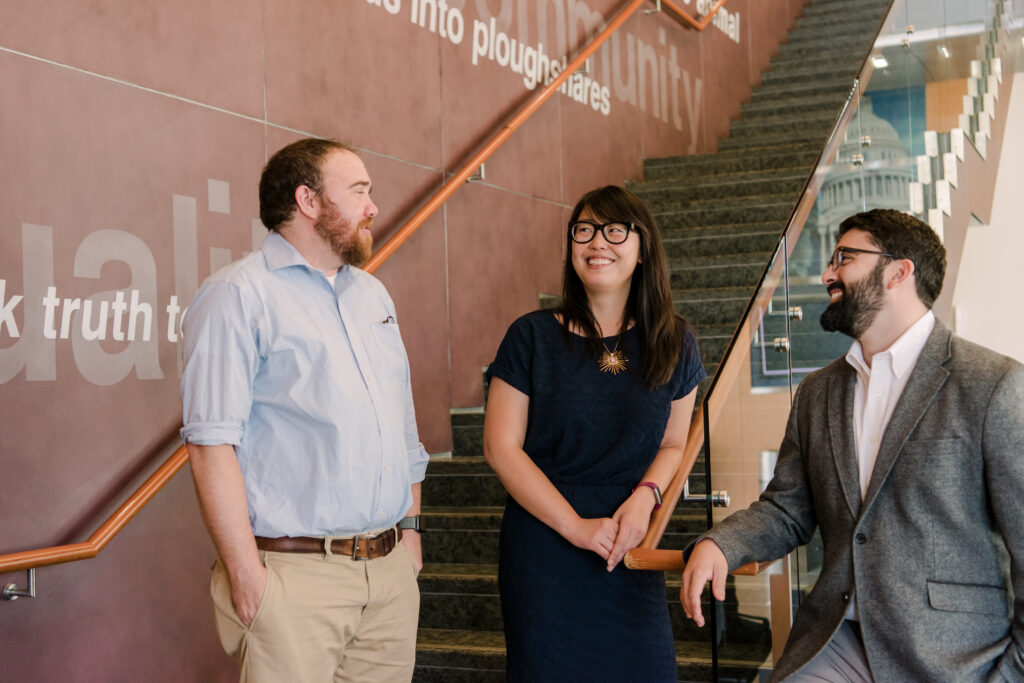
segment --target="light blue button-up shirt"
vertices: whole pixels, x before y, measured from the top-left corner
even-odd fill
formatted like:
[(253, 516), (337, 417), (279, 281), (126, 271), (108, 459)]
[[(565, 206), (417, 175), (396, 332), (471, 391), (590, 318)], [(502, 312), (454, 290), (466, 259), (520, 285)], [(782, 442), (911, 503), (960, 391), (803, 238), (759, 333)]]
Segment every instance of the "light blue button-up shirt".
[(182, 380), (184, 440), (199, 445), (233, 444), (244, 476), (250, 519), (255, 536), (349, 536), (394, 525), (412, 505), (410, 485), (423, 480), (428, 458), (418, 438), (411, 392), (409, 366), (395, 316), (394, 305), (383, 285), (369, 274), (349, 266), (341, 267), (333, 287), (323, 273), (309, 264), (283, 237), (272, 231), (260, 250), (210, 276), (202, 285), (183, 320), (185, 364)]

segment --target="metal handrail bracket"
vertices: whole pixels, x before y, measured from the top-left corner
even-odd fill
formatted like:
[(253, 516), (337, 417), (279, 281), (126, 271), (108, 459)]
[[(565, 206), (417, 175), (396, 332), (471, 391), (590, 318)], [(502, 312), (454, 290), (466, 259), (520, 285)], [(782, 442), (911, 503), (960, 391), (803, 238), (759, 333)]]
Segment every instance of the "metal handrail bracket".
[(27, 589), (21, 587), (14, 583), (9, 583), (4, 587), (0, 596), (1, 600), (10, 601), (16, 600), (20, 597), (28, 597), (32, 598), (36, 597), (36, 568), (30, 568), (27, 570), (28, 576), (28, 584)]

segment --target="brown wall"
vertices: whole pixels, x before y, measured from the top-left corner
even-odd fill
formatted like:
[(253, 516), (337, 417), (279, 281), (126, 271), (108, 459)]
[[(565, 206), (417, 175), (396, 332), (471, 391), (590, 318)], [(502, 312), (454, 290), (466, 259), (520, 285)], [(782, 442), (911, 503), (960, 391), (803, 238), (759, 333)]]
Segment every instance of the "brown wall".
[[(489, 27), (492, 10), (498, 31), (558, 58), (587, 32), (582, 9), (609, 15), (617, 0), (448, 0), (464, 19), (461, 44), (410, 22), (412, 0), (181, 0), (177, 2), (69, 0), (65, 2), (0, 3), (0, 226), (0, 429), (0, 553), (82, 539), (96, 525), (98, 511), (122, 497), (123, 485), (152, 462), (179, 425), (179, 347), (166, 309), (174, 296), (182, 309), (210, 271), (254, 248), (266, 233), (256, 220), (256, 180), (267, 155), (302, 134), (346, 138), (362, 148), (382, 212), (375, 235), (384, 240), (529, 93), (522, 76), (484, 57), (473, 65), (474, 21)], [(595, 56), (592, 75), (610, 88), (608, 116), (558, 94), (487, 163), (485, 182), (466, 185), (378, 272), (396, 301), (412, 366), (421, 437), (431, 453), (450, 450), (448, 410), (482, 403), (481, 374), (512, 318), (536, 307), (538, 292), (558, 292), (564, 221), (575, 198), (597, 184), (640, 178), (642, 157), (712, 151), (804, 2), (730, 0), (726, 8), (740, 17), (739, 43), (713, 27), (700, 34), (663, 15), (635, 15), (611, 45)], [(0, 681), (231, 680), (235, 667), (218, 649), (204, 591), (213, 550), (199, 521), (188, 475), (179, 477), (95, 560), (39, 570), (40, 598), (0, 604)], [(103, 304), (138, 296), (136, 339), (126, 340), (128, 311), (119, 327), (109, 316), (103, 340), (84, 339), (81, 308), (91, 297), (93, 327)], [(629, 47), (643, 65), (644, 98), (627, 54)], [(8, 573), (0, 583), (26, 580)]]

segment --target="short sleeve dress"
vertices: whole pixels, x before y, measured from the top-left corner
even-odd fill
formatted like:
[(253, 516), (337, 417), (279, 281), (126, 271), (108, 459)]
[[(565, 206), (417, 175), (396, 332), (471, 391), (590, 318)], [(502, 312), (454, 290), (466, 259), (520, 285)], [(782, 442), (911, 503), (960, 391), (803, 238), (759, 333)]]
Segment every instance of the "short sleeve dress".
[[(705, 376), (695, 336), (687, 333), (671, 381), (654, 391), (647, 390), (639, 373), (637, 328), (603, 341), (611, 350), (617, 342), (627, 356), (629, 371), (613, 374), (602, 372), (584, 337), (573, 335), (571, 347), (566, 343), (561, 324), (550, 311), (537, 311), (521, 317), (511, 325), (488, 372), (530, 397), (524, 449), (582, 518), (610, 517), (640, 481), (659, 449), (673, 401), (688, 395)], [(629, 570), (621, 564), (610, 574), (598, 554), (577, 548), (508, 497), (500, 534), (499, 584), (507, 648), (507, 672), (509, 681), (676, 681), (677, 669), (663, 572)]]

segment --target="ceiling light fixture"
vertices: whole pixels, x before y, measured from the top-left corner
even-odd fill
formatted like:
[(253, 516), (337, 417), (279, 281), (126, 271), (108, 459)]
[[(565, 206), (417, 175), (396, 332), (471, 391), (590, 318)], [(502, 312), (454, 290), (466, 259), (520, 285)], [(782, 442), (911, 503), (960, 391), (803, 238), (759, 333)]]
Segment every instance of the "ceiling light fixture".
[(872, 63), (875, 68), (879, 69), (883, 69), (888, 67), (889, 63), (884, 56), (877, 56), (872, 58)]
[(939, 52), (946, 58), (950, 58), (950, 53), (946, 46), (944, 45), (938, 48)]

